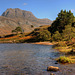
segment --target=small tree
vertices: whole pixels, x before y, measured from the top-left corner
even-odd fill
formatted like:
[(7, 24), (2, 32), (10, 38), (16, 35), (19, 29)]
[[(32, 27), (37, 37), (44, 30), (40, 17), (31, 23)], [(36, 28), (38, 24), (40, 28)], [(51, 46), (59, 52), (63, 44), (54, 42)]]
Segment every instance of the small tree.
[(22, 32), (22, 31), (21, 27), (16, 27), (15, 31), (16, 29), (16, 32)]
[(16, 27), (16, 29), (11, 31), (13, 32), (11, 33), (16, 32), (17, 35), (19, 32), (22, 33), (22, 31), (21, 27)]
[(59, 14), (58, 15), (58, 16), (54, 22), (52, 24), (50, 28), (51, 33), (53, 34), (54, 32), (59, 31), (61, 34), (66, 25), (71, 25), (72, 24), (74, 20), (74, 16), (72, 12), (69, 10), (70, 11), (63, 10), (65, 11), (61, 10)]

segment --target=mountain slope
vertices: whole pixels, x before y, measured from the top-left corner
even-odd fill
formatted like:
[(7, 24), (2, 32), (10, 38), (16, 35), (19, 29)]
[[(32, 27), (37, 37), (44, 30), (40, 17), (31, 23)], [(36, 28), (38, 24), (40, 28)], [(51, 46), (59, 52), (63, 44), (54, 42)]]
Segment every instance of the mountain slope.
[[(18, 8), (14, 9), (10, 8), (11, 9), (7, 9), (2, 15), (1, 17), (0, 15), (0, 31), (1, 29), (0, 35), (4, 35), (11, 34), (11, 31), (17, 27), (20, 26), (24, 31), (25, 32), (29, 32), (33, 30), (34, 28), (44, 25), (49, 25), (53, 22), (51, 20), (47, 19), (39, 19), (37, 18), (29, 11), (22, 10)], [(33, 27), (30, 26), (33, 25)]]
[(8, 9), (1, 15), (9, 18), (20, 18), (26, 20), (24, 19), (31, 21), (31, 22), (35, 22), (39, 24), (45, 24), (46, 25), (47, 24), (48, 25), (52, 23), (53, 22), (48, 19), (39, 19), (37, 18), (29, 11), (22, 10), (18, 8), (13, 9), (9, 8), (11, 9)]

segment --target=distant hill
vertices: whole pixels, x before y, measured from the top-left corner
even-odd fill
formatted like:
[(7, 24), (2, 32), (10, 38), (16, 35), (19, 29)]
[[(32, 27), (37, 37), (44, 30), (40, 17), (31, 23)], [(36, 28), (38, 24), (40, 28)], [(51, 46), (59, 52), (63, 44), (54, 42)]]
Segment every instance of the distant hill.
[[(29, 32), (33, 30), (34, 28), (45, 25), (49, 25), (53, 22), (51, 20), (47, 19), (39, 19), (34, 16), (30, 11), (20, 10), (22, 9), (16, 8), (15, 9), (9, 8), (11, 9), (7, 9), (0, 17), (0, 35), (4, 35), (11, 34), (11, 31), (17, 27), (20, 26), (24, 31), (25, 32)], [(33, 27), (30, 26), (33, 25)]]

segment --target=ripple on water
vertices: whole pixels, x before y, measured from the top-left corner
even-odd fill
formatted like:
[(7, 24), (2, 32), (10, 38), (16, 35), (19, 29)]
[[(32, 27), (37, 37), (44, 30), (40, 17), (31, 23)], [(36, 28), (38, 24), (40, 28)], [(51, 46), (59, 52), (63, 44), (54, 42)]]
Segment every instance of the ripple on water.
[(51, 72), (47, 72), (46, 70), (48, 65), (49, 66), (56, 66), (60, 68), (60, 71), (56, 72), (54, 72), (54, 74), (59, 75), (71, 75), (75, 74), (75, 66), (74, 64), (68, 65), (55, 64), (56, 61), (54, 59), (60, 56), (60, 53), (56, 51), (53, 49), (52, 50), (52, 45), (48, 46), (50, 45), (46, 46), (48, 45), (43, 45), (27, 44), (0, 44), (0, 75), (50, 75)]

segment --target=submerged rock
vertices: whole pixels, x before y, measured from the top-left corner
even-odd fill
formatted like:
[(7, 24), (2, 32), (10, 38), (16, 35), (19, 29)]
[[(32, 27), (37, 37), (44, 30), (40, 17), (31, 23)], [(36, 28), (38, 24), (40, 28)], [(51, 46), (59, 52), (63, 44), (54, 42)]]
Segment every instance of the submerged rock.
[(58, 62), (55, 62), (55, 64), (58, 64)]
[(47, 66), (47, 71), (59, 71), (59, 67), (49, 66), (48, 68)]

